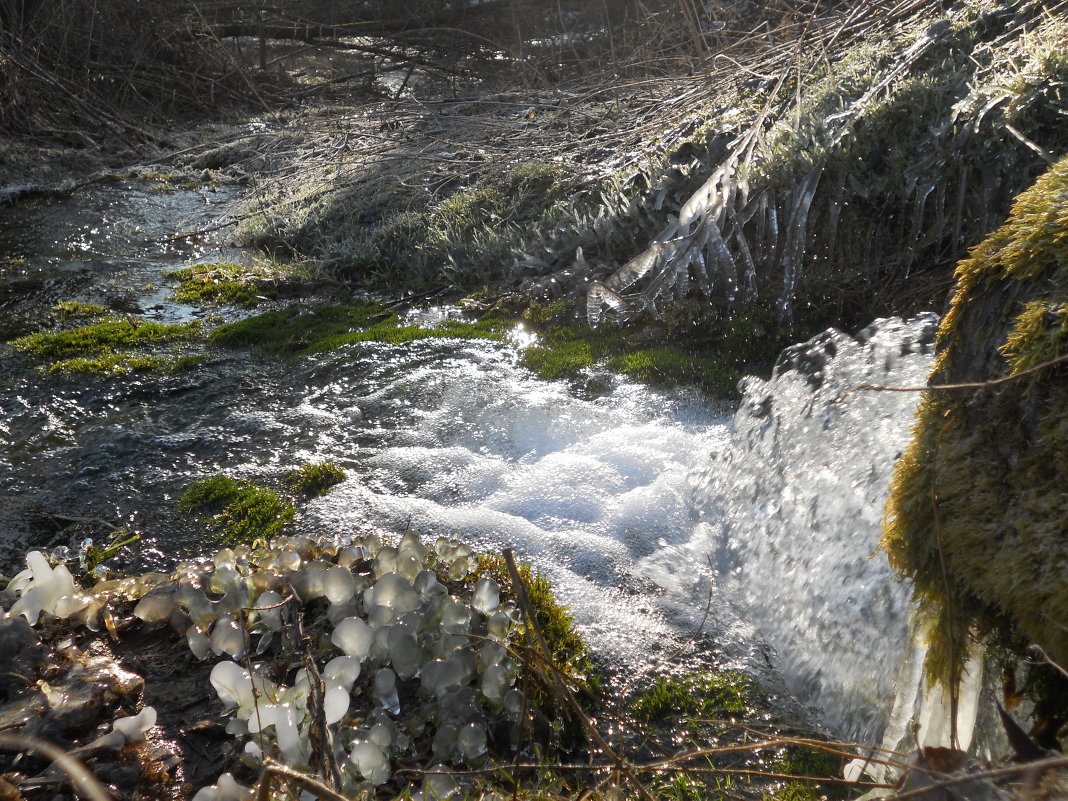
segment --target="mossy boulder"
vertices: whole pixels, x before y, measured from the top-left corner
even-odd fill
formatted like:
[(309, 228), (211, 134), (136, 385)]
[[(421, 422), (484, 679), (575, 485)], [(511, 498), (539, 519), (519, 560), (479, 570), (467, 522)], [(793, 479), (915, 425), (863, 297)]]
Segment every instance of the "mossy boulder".
[[(1017, 199), (1008, 220), (957, 266), (955, 296), (941, 326), (932, 386), (980, 382), (978, 387), (931, 389), (922, 398), (912, 443), (895, 470), (882, 541), (893, 566), (914, 582), (916, 597), (932, 623), (927, 667), (930, 677), (955, 687), (969, 636), (988, 636), (1002, 654), (1019, 656), (1036, 643), (1059, 665), (1068, 665), (1068, 491), (1068, 362), (1061, 360), (1068, 352), (1068, 159), (1061, 159)], [(1048, 706), (1054, 693), (1068, 700), (1064, 687), (1054, 691), (1049, 682), (1032, 682), (1035, 700)]]

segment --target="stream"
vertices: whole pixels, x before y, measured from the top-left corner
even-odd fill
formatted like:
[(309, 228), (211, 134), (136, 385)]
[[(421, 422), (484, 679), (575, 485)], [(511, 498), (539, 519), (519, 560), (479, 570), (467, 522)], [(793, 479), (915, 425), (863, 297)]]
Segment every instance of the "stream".
[[(785, 351), (771, 380), (748, 378), (740, 404), (717, 401), (690, 389), (656, 390), (613, 376), (588, 384), (541, 380), (520, 366), (516, 344), (428, 340), (402, 345), (362, 344), (289, 363), (229, 350), (179, 375), (101, 380), (45, 375), (0, 350), (0, 483), (6, 499), (0, 514), (0, 555), (9, 570), (29, 547), (70, 545), (61, 529), (72, 521), (116, 520), (143, 532), (138, 567), (163, 567), (204, 545), (173, 503), (193, 480), (215, 472), (262, 480), (314, 461), (331, 460), (346, 470), (350, 479), (308, 505), (297, 525), (305, 532), (342, 537), (371, 528), (456, 537), (487, 551), (510, 547), (549, 576), (599, 658), (627, 677), (671, 657), (676, 670), (709, 664), (744, 670), (777, 690), (828, 732), (874, 742), (886, 727), (907, 635), (908, 588), (895, 582), (877, 545), (890, 468), (907, 440), (915, 394), (849, 390), (861, 384), (921, 385), (930, 366), (935, 319), (880, 321), (855, 337), (833, 331)], [(134, 183), (94, 187), (62, 200), (0, 209), (0, 261), (9, 287), (17, 280), (38, 307), (66, 299), (101, 303), (132, 317), (166, 322), (236, 318), (236, 309), (206, 310), (173, 302), (167, 271), (199, 262), (248, 258), (226, 246), (225, 230), (173, 242), (171, 234), (212, 227), (238, 197), (231, 189), (159, 191)], [(4, 305), (6, 336), (20, 334), (17, 299)]]

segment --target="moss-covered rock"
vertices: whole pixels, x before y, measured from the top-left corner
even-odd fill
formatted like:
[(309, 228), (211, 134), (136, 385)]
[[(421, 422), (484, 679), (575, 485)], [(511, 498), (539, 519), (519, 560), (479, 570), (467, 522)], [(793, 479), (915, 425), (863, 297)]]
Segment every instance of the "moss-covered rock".
[[(1010, 379), (981, 387), (927, 391), (920, 406), (913, 441), (897, 468), (887, 509), (883, 542), (893, 567), (914, 581), (917, 600), (932, 620), (928, 675), (953, 687), (959, 679), (967, 638), (973, 634), (994, 634), (994, 640), (1019, 653), (1035, 642), (1058, 664), (1068, 665), (1068, 479), (1068, 364), (1059, 360), (1068, 353), (1068, 159), (1062, 159), (1016, 200), (1010, 219), (958, 265), (953, 303), (941, 326), (932, 385), (984, 382), (1005, 376)], [(1057, 694), (1048, 682), (1030, 682), (1045, 705)]]

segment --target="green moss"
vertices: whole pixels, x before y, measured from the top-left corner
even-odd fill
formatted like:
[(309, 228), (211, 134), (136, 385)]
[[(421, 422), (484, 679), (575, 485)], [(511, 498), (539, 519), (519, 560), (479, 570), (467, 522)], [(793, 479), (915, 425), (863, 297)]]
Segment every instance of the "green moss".
[(201, 325), (197, 322), (173, 325), (166, 325), (129, 319), (121, 320), (115, 319), (94, 325), (75, 328), (53, 333), (38, 333), (18, 338), (11, 343), (16, 350), (44, 360), (54, 360), (111, 354), (116, 348), (138, 347), (191, 339), (199, 333)]
[(280, 535), (295, 518), (296, 508), (276, 492), (266, 487), (245, 481), (238, 481), (225, 476), (214, 476), (196, 481), (178, 501), (178, 509), (189, 512), (202, 511), (212, 513), (223, 534), (223, 542), (227, 544), (250, 543), (260, 538), (269, 539)]
[(109, 313), (108, 308), (97, 304), (78, 301), (61, 301), (53, 306), (53, 314), (57, 317), (67, 320), (90, 319), (104, 316)]
[(708, 671), (673, 677), (661, 677), (647, 690), (637, 697), (631, 705), (631, 710), (638, 718), (649, 721), (666, 717), (681, 718), (719, 718), (747, 713), (760, 697), (759, 689), (752, 679), (733, 671)]
[(110, 377), (121, 376), (136, 372), (173, 373), (192, 368), (208, 360), (208, 356), (142, 355), (121, 353), (90, 357), (80, 357), (59, 360), (51, 363), (48, 368), (51, 373), (79, 373)]
[(214, 343), (234, 347), (255, 347), (268, 352), (303, 355), (330, 351), (348, 344), (367, 342), (401, 344), (423, 339), (438, 338), (500, 340), (513, 323), (503, 316), (489, 316), (477, 321), (446, 320), (435, 326), (406, 325), (393, 313), (376, 304), (366, 304), (358, 306), (326, 306), (309, 309), (292, 308), (263, 314), (217, 328), (208, 336)]
[[(528, 563), (517, 563), (517, 569), (525, 587), (539, 627), (556, 663), (577, 686), (593, 690), (599, 685), (588, 646), (574, 628), (574, 618), (568, 607), (561, 605), (555, 598), (550, 581), (539, 571), (535, 571)], [(500, 586), (504, 597), (516, 598), (515, 592), (503, 557), (495, 554), (481, 554), (478, 558), (478, 565), (471, 577), (472, 582), (484, 576), (492, 577)]]
[(627, 375), (641, 382), (659, 386), (676, 386), (682, 384), (693, 384), (723, 395), (733, 394), (741, 372), (722, 361), (704, 356), (688, 354), (675, 347), (649, 348), (635, 348), (621, 331), (606, 329), (595, 330), (587, 327), (558, 325), (549, 327), (540, 333), (540, 344), (527, 348), (521, 359), (521, 364), (549, 381), (570, 376), (601, 362), (610, 370)]
[[(988, 389), (927, 392), (920, 405), (912, 442), (895, 471), (882, 539), (892, 565), (914, 582), (917, 599), (930, 620), (929, 676), (953, 687), (959, 680), (968, 641), (977, 634), (991, 634), (998, 643), (1017, 643), (1016, 658), (1025, 657), (1023, 646), (1037, 642), (1057, 664), (1068, 664), (1068, 576), (1062, 566), (1068, 562), (1068, 493), (1068, 370), (1062, 363)], [(1068, 159), (1062, 159), (1017, 200), (1008, 221), (957, 266), (957, 289), (939, 332), (939, 352), (932, 380), (935, 384), (982, 381), (1023, 372), (1068, 354)], [(1061, 687), (1060, 714), (1068, 715), (1068, 693)], [(1047, 702), (1051, 697), (1047, 687), (1036, 700)]]
[(814, 747), (795, 745), (788, 745), (776, 758), (771, 766), (772, 772), (797, 776), (812, 779), (786, 782), (782, 788), (771, 797), (778, 799), (787, 799), (791, 801), (819, 801), (819, 799), (843, 799), (849, 794), (845, 785), (835, 782), (821, 782), (820, 779), (835, 779), (840, 775), (843, 758)]
[(265, 297), (270, 297), (276, 294), (274, 287), (261, 281), (262, 277), (236, 264), (203, 264), (166, 273), (167, 277), (178, 278), (179, 284), (172, 296), (175, 301), (190, 304), (214, 303), (249, 307), (257, 305)]
[(286, 487), (294, 494), (307, 497), (324, 495), (332, 487), (346, 480), (347, 476), (343, 469), (330, 462), (324, 461), (306, 465), (301, 468), (290, 471), (285, 478)]

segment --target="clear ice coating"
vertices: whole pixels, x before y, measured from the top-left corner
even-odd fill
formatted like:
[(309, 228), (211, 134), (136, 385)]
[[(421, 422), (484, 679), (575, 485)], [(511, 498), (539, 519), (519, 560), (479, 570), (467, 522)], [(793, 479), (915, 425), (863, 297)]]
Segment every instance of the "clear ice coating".
[(878, 552), (882, 514), (894, 461), (906, 446), (919, 393), (858, 390), (863, 385), (923, 387), (932, 362), (936, 317), (926, 314), (908, 321), (880, 319), (854, 337), (832, 330), (784, 351), (769, 381), (747, 378), (730, 445), (714, 456), (709, 466), (693, 475), (702, 520), (699, 530), (711, 546), (719, 588), (776, 651), (774, 660), (795, 696), (820, 706), (824, 721), (844, 736), (875, 741), (885, 725), (895, 690), (894, 679), (907, 645), (908, 588), (894, 579), (884, 554)]
[(499, 604), (499, 585), (492, 578), (482, 578), (475, 583), (471, 603), (471, 607), (485, 615), (490, 614), (496, 610)]

